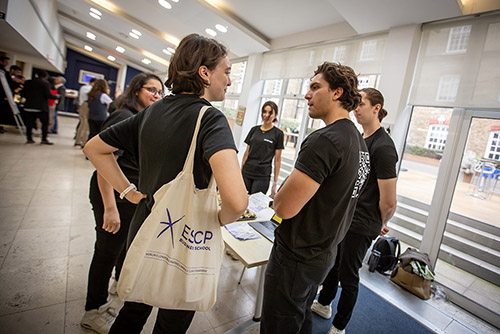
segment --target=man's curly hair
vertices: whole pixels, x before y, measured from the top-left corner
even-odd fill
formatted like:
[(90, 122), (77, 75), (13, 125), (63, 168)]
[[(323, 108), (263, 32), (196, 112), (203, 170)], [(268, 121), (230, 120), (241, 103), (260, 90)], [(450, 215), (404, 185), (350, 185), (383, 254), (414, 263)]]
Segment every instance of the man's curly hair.
[(344, 90), (339, 100), (343, 108), (345, 108), (348, 112), (353, 110), (361, 103), (361, 96), (358, 91), (358, 82), (357, 75), (351, 67), (332, 62), (325, 62), (319, 66), (314, 73), (314, 77), (318, 74), (322, 74), (324, 79), (328, 82), (330, 90), (334, 90), (340, 87)]

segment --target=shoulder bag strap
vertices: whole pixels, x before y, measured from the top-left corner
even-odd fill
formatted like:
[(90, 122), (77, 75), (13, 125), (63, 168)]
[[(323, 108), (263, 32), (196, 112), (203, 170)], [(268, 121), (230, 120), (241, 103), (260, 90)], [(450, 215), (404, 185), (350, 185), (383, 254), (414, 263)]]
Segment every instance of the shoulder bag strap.
[(193, 173), (194, 159), (194, 158), (196, 147), (197, 138), (201, 122), (201, 120), (205, 112), (211, 106), (203, 106), (200, 111), (199, 114), (196, 124), (192, 139), (188, 153), (185, 162), (182, 172), (188, 171), (189, 169), (190, 173)]

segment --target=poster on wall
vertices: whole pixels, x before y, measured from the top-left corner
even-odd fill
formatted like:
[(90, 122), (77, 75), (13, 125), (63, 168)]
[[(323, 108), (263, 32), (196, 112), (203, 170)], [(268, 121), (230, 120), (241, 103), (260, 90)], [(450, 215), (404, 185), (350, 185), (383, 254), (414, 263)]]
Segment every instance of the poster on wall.
[(78, 81), (80, 84), (88, 84), (92, 78), (100, 79), (104, 79), (104, 75), (102, 74), (89, 71), (81, 69), (79, 72), (79, 76)]
[(238, 106), (238, 109), (236, 117), (235, 122), (237, 125), (241, 126), (243, 122), (246, 110), (246, 107), (244, 106)]

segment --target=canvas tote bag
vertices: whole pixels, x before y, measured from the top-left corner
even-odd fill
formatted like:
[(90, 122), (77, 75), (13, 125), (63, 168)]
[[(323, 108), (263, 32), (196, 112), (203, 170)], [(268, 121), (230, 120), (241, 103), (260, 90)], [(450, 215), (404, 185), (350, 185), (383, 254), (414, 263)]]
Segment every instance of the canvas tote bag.
[(204, 106), (200, 111), (187, 157), (183, 169), (175, 179), (164, 185), (154, 194), (154, 204), (151, 212), (139, 230), (127, 252), (118, 284), (118, 293), (122, 300), (142, 303), (165, 309), (195, 310), (207, 311), (215, 304), (218, 279), (223, 253), (223, 244), (218, 217), (218, 208), (215, 182), (213, 174), (207, 189), (200, 190), (195, 188), (193, 171), (196, 142), (202, 117), (208, 106)]

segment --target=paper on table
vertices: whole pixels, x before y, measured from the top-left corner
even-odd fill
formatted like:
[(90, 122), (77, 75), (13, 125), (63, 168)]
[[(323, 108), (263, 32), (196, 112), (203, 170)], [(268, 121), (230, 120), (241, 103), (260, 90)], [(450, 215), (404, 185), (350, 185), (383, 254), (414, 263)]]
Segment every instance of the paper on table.
[(247, 240), (261, 238), (260, 234), (258, 233), (246, 223), (235, 223), (231, 224), (225, 225), (225, 227), (230, 234), (234, 237), (239, 240)]
[(272, 199), (261, 192), (259, 192), (249, 196), (249, 201), (248, 208), (251, 212), (258, 213), (258, 212), (263, 210), (269, 208), (269, 202), (273, 200)]

